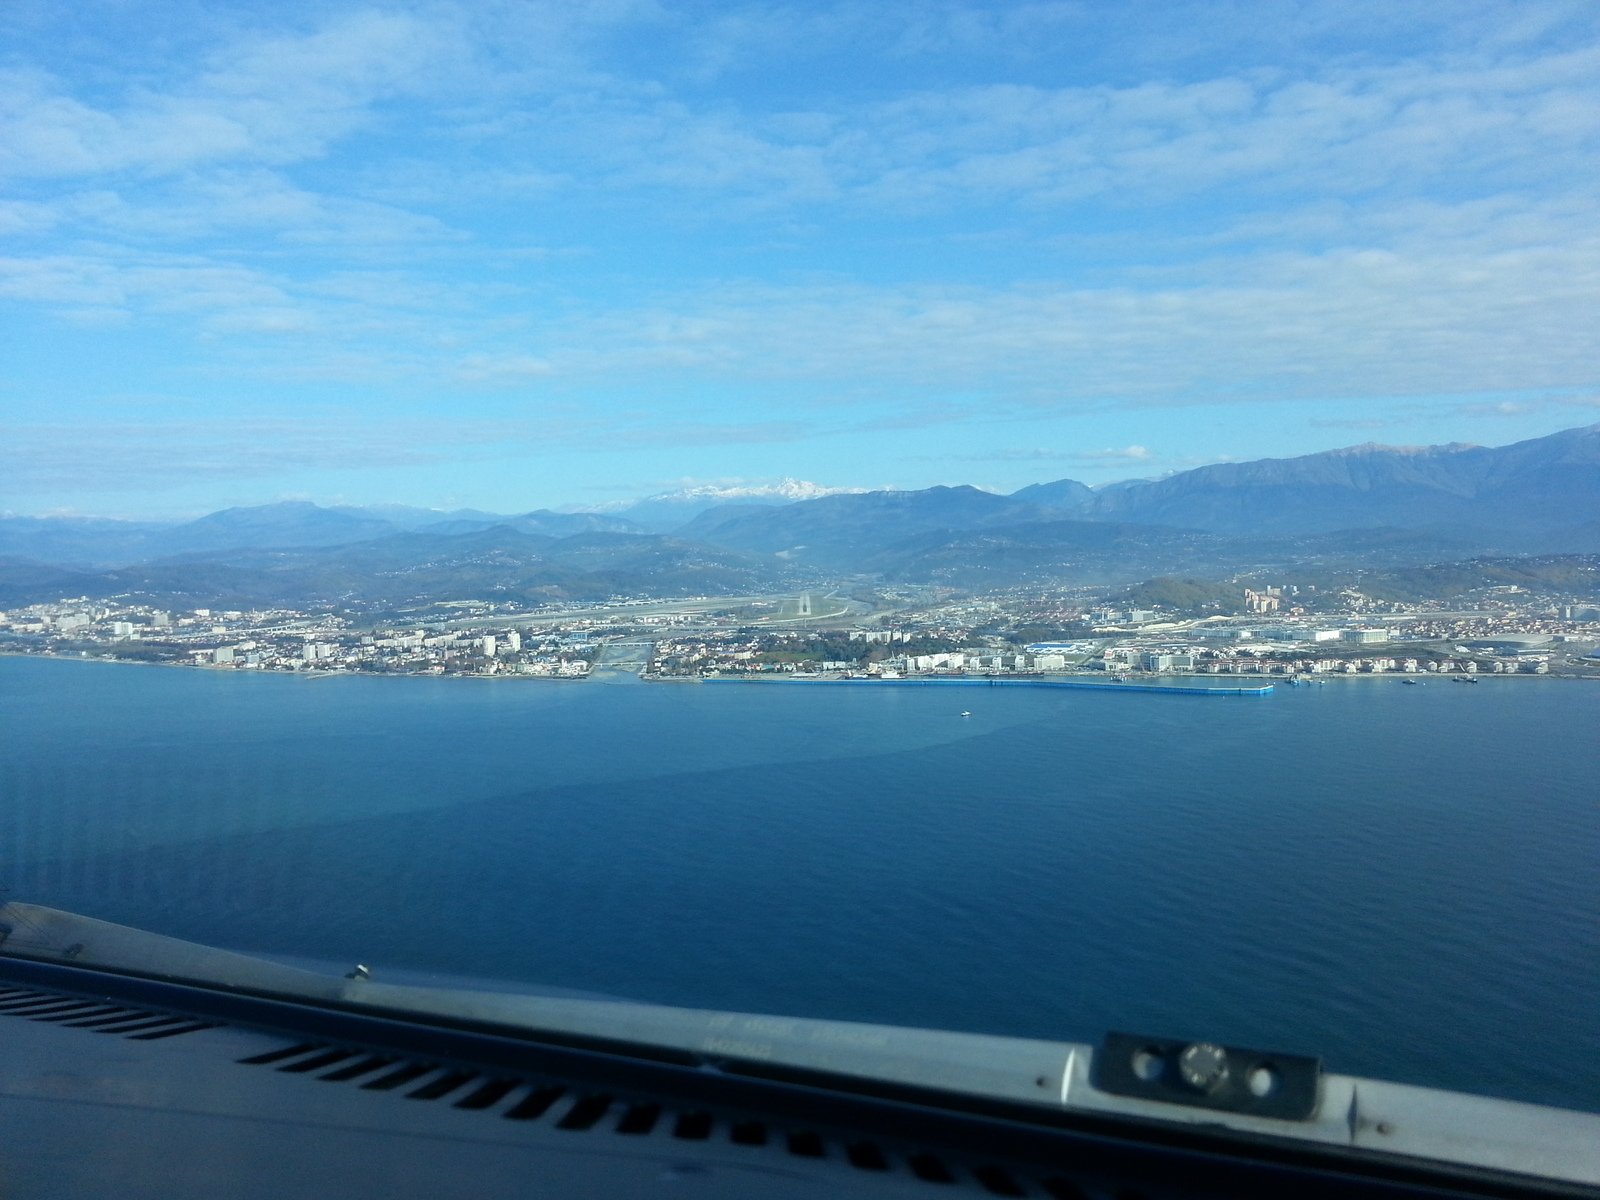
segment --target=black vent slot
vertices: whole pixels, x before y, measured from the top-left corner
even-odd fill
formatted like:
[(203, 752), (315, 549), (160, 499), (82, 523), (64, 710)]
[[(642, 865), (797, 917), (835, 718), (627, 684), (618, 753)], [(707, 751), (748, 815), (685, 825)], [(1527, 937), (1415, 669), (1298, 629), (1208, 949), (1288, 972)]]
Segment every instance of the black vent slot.
[(406, 1098), (420, 1100), (433, 1100), (438, 1099), (461, 1087), (479, 1075), (476, 1071), (449, 1071), (441, 1076), (408, 1093)]
[(0, 999), (0, 1010), (8, 1009), (13, 1005), (39, 1001), (49, 998), (57, 999), (61, 997), (50, 997), (45, 994), (29, 990), (14, 989)]
[(150, 1013), (140, 1013), (132, 1008), (116, 1008), (108, 1013), (84, 1014), (65, 1019), (60, 1023), (68, 1029), (89, 1029), (100, 1030), (107, 1026), (119, 1026), (126, 1021), (142, 1021)]
[(605, 1095), (591, 1095), (580, 1098), (555, 1126), (561, 1130), (584, 1131), (591, 1129), (604, 1115), (612, 1103), (612, 1097)]
[(98, 1032), (129, 1036), (141, 1040), (152, 1040), (215, 1027), (215, 1023), (112, 1004), (103, 999), (91, 999), (19, 989), (0, 989), (0, 1014)]
[(154, 1029), (193, 1025), (192, 1019), (172, 1017), (150, 1017), (127, 1024), (109, 1025), (97, 1028), (93, 1032), (129, 1035)]
[(393, 1066), (398, 1060), (390, 1056), (378, 1055), (371, 1055), (318, 1076), (320, 1080), (331, 1082), (343, 1082), (350, 1081), (378, 1070)]
[(102, 1018), (109, 1019), (128, 1014), (130, 1010), (115, 1006), (96, 1004), (90, 1006), (87, 1010), (81, 1009), (64, 1014), (35, 1017), (31, 1019), (52, 1023), (70, 1023), (74, 1026), (80, 1026), (87, 1020), (93, 1020)]
[(618, 1122), (615, 1131), (620, 1134), (640, 1136), (650, 1134), (660, 1118), (662, 1110), (659, 1104), (634, 1104), (628, 1108)]
[(293, 1073), (307, 1073), (324, 1068), (353, 1057), (353, 1052), (346, 1050), (330, 1050), (277, 1067), (280, 1072)]
[(870, 1142), (850, 1144), (846, 1149), (847, 1158), (853, 1166), (863, 1170), (884, 1171), (889, 1170), (889, 1164), (881, 1148)]
[(995, 1195), (1011, 1197), (1027, 1196), (1026, 1190), (1003, 1168), (993, 1165), (984, 1165), (975, 1169), (973, 1173), (986, 1190)]
[(952, 1171), (935, 1155), (927, 1153), (920, 1153), (909, 1156), (907, 1163), (913, 1173), (917, 1178), (926, 1182), (945, 1183), (955, 1183), (956, 1178)]
[(59, 1011), (71, 1008), (83, 1008), (90, 1007), (90, 1003), (58, 997), (37, 996), (0, 1006), (0, 1011), (8, 1015), (33, 1015), (41, 1013)]
[(506, 1119), (517, 1120), (534, 1120), (540, 1118), (567, 1090), (559, 1086), (534, 1087), (523, 1099), (503, 1114)]
[(303, 1043), (288, 1047), (263, 1053), (237, 1060), (240, 1064), (251, 1065), (264, 1065), (269, 1064), (324, 1048), (318, 1043)]
[(8, 1015), (19, 1015), (39, 1019), (44, 1015), (83, 1013), (87, 1010), (99, 1007), (94, 1001), (54, 999), (39, 1001), (9, 1007), (5, 1010)]
[(1057, 1177), (1050, 1177), (1039, 1181), (1042, 1188), (1055, 1200), (1089, 1200), (1088, 1194), (1075, 1182)]
[(826, 1147), (820, 1135), (813, 1132), (798, 1132), (790, 1134), (787, 1140), (788, 1149), (791, 1154), (802, 1157), (821, 1158), (826, 1157)]
[(187, 1022), (174, 1027), (159, 1029), (149, 1032), (135, 1035), (129, 1040), (157, 1040), (216, 1027), (214, 1023)]
[(419, 1078), (437, 1068), (431, 1064), (408, 1063), (389, 1073), (360, 1085), (365, 1090), (385, 1091), (392, 1090)]
[(168, 1018), (152, 1018), (151, 1014), (143, 1013), (97, 1021), (83, 1026), (96, 1033), (117, 1034), (131, 1033), (154, 1027), (155, 1023), (165, 1024)]
[(687, 1140), (706, 1140), (710, 1135), (713, 1123), (712, 1114), (704, 1112), (694, 1111), (681, 1114), (674, 1126), (673, 1134), (675, 1138)]
[[(425, 1101), (453, 1098), (451, 1107), (469, 1111), (497, 1110), (502, 1119), (533, 1122), (555, 1111), (554, 1127), (566, 1131), (591, 1131), (615, 1113), (609, 1131), (630, 1137), (667, 1136), (683, 1141), (707, 1141), (725, 1127), (729, 1144), (752, 1147), (773, 1146), (776, 1152), (817, 1160), (842, 1157), (855, 1170), (888, 1173), (902, 1165), (911, 1177), (928, 1184), (977, 1186), (993, 1196), (1024, 1197), (1042, 1192), (1053, 1200), (1090, 1200), (1080, 1184), (1059, 1176), (1036, 1178), (992, 1162), (974, 1166), (967, 1162), (954, 1163), (926, 1146), (887, 1147), (875, 1141), (835, 1141), (814, 1130), (779, 1130), (747, 1113), (717, 1113), (700, 1109), (675, 1109), (662, 1101), (575, 1090), (562, 1084), (485, 1074), (481, 1068), (414, 1061), (384, 1053), (306, 1041), (237, 1060), (329, 1082), (354, 1082), (367, 1091), (400, 1091), (406, 1098)], [(162, 1017), (144, 1011), (80, 1016), (85, 1021), (159, 1024), (142, 1036), (161, 1036), (200, 1027), (184, 1018)], [(1118, 1194), (1115, 1200), (1147, 1200), (1131, 1192)], [(41, 997), (30, 995), (28, 1004), (42, 1003)]]
[(479, 1110), (491, 1107), (502, 1099), (518, 1086), (519, 1081), (514, 1079), (492, 1079), (485, 1082), (472, 1092), (455, 1102), (454, 1107), (467, 1110)]

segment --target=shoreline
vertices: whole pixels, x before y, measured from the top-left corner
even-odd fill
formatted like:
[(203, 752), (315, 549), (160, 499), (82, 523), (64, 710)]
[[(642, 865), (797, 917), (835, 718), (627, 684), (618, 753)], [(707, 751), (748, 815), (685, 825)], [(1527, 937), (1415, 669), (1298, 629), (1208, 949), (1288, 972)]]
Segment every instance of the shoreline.
[(1600, 682), (1600, 674), (1534, 673), (1350, 673), (1338, 672), (1301, 676), (1299, 685), (1289, 685), (1287, 675), (1262, 683), (1230, 683), (1226, 686), (1153, 682), (1157, 680), (1232, 680), (1252, 677), (1199, 674), (1149, 675), (1149, 681), (1095, 682), (1096, 673), (1076, 673), (1066, 677), (1011, 676), (927, 676), (892, 679), (862, 678), (833, 678), (772, 673), (701, 676), (654, 675), (643, 672), (603, 672), (600, 664), (582, 677), (511, 672), (490, 674), (356, 671), (301, 671), (232, 667), (215, 664), (121, 658), (111, 655), (73, 655), (0, 649), (0, 657), (180, 669), (213, 673), (306, 679), (353, 678), (501, 680), (577, 683), (623, 674), (651, 683), (730, 683), (913, 686), (1037, 686), (1080, 689), (1161, 691), (1179, 693), (1266, 694), (1278, 684), (1289, 686), (1321, 686), (1332, 680), (1395, 680), (1420, 685), (1465, 680), (1556, 680)]
[(356, 671), (343, 670), (329, 671), (301, 671), (232, 667), (216, 664), (118, 658), (114, 656), (53, 654), (8, 650), (0, 650), (0, 658), (38, 659), (74, 663), (96, 663), (135, 667), (170, 668), (227, 675), (295, 678), (307, 680), (341, 678), (516, 680), (560, 682), (565, 683), (582, 682), (592, 677), (593, 672), (579, 676), (546, 675), (511, 672), (489, 674)]

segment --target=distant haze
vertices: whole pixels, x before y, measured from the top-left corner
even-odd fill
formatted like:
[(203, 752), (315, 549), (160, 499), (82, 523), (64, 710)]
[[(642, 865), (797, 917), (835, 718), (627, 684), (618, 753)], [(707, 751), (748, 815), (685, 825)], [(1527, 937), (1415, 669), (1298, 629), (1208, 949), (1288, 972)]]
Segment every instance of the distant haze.
[(865, 488), (832, 488), (801, 480), (787, 478), (769, 483), (695, 485), (659, 493), (636, 500), (616, 501), (585, 510), (574, 506), (573, 511), (588, 511), (621, 515), (644, 526), (663, 530), (676, 528), (703, 512), (720, 506), (732, 504), (774, 506), (836, 494), (867, 491)]
[(1067, 478), (1000, 494), (966, 485), (910, 490), (830, 491), (788, 479), (771, 487), (721, 486), (680, 491), (611, 512), (445, 512), (393, 506), (324, 508), (304, 501), (224, 510), (184, 524), (139, 523), (75, 518), (0, 518), (0, 604), (66, 594), (128, 594), (257, 602), (398, 601), (422, 598), (589, 598), (620, 594), (704, 594), (786, 586), (843, 575), (984, 589), (1025, 583), (1103, 583), (1174, 571), (1215, 574), (1274, 563), (1425, 563), (1483, 555), (1600, 553), (1600, 424), (1497, 448), (1460, 445), (1396, 448), (1368, 445), (1289, 459), (1210, 465), (1153, 481), (1095, 490)]

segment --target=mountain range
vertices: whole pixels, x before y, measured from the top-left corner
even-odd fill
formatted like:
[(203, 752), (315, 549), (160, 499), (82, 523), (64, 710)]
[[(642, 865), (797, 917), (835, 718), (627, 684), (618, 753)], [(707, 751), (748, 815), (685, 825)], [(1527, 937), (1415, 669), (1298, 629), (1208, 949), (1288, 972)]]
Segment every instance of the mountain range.
[(835, 570), (868, 569), (894, 547), (944, 531), (944, 559), (955, 557), (974, 531), (1016, 528), (1022, 541), (1040, 546), (1059, 536), (1067, 547), (1083, 538), (1082, 523), (1107, 523), (1238, 538), (1306, 538), (1348, 531), (1415, 530), (1463, 552), (1586, 552), (1600, 547), (1600, 424), (1497, 448), (1462, 445), (1411, 447), (1362, 446), (1287, 459), (1209, 465), (1161, 479), (1093, 489), (1071, 479), (1035, 484), (1004, 496), (967, 486), (829, 496), (772, 510), (733, 505), (707, 510), (679, 530), (679, 536)]
[(778, 574), (770, 565), (744, 555), (660, 535), (588, 532), (557, 539), (500, 525), (465, 533), (405, 532), (340, 546), (242, 549), (188, 555), (101, 571), (87, 571), (0, 557), (0, 606), (37, 602), (71, 594), (94, 598), (138, 594), (178, 608), (209, 604), (224, 607), (335, 605), (384, 606), (466, 598), (531, 602), (602, 599), (620, 594), (727, 595), (771, 584)]
[(441, 536), (464, 535), (503, 525), (522, 533), (561, 538), (587, 532), (645, 534), (644, 526), (620, 517), (593, 513), (560, 513), (542, 510), (511, 516), (466, 509), (447, 512), (397, 505), (321, 507), (306, 501), (288, 501), (265, 505), (225, 509), (188, 522), (167, 524), (72, 517), (0, 517), (0, 555), (66, 566), (112, 568), (182, 556), (255, 548), (296, 548), (347, 545), (407, 532), (423, 531)]
[(372, 603), (496, 594), (580, 598), (626, 593), (706, 594), (829, 576), (865, 575), (978, 589), (1047, 581), (1113, 582), (1159, 571), (1233, 571), (1264, 563), (1418, 563), (1483, 554), (1586, 553), (1600, 550), (1600, 424), (1505, 446), (1356, 447), (1293, 458), (1210, 465), (1159, 479), (1093, 489), (1070, 479), (1034, 484), (1006, 496), (965, 485), (846, 493), (789, 480), (774, 486), (689, 488), (614, 511), (499, 514), (467, 509), (446, 512), (395, 505), (326, 508), (300, 501), (225, 510), (189, 522), (166, 524), (86, 518), (0, 517), (0, 599), (10, 604), (46, 593), (224, 595), (264, 602), (359, 600)]
[[(1456, 526), (1513, 531), (1543, 531), (1600, 519), (1600, 424), (1500, 447), (1455, 444), (1419, 447), (1360, 446), (1298, 457), (1204, 466), (1160, 480), (1097, 491), (1063, 507), (1084, 517), (1161, 524), (1181, 523), (1220, 533), (1314, 533), (1346, 528)], [(1013, 498), (1037, 500), (1037, 489), (1024, 489)]]

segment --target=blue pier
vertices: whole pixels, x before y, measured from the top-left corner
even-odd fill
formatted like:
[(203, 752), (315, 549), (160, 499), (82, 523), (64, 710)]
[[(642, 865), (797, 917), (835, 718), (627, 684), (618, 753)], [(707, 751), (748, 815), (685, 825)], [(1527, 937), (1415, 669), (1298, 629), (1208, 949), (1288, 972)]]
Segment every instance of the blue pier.
[(1098, 683), (1061, 680), (951, 677), (908, 679), (843, 679), (717, 676), (703, 679), (705, 683), (770, 683), (805, 684), (814, 686), (829, 685), (968, 687), (1039, 687), (1126, 692), (1147, 692), (1189, 694), (1212, 696), (1259, 696), (1273, 693), (1274, 685), (1227, 687)]

